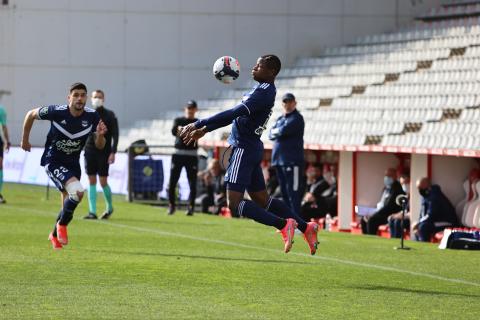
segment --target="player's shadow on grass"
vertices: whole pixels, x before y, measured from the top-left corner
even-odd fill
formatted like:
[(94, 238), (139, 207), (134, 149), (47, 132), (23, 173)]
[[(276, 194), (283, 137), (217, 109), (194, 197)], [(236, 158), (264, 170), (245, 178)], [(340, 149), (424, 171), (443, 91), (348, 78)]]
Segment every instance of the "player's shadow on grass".
[(106, 253), (123, 255), (146, 256), (153, 256), (170, 257), (179, 259), (183, 258), (188, 259), (201, 259), (208, 260), (229, 261), (233, 261), (255, 263), (281, 264), (306, 265), (315, 265), (316, 263), (309, 262), (291, 261), (284, 260), (262, 259), (236, 258), (230, 257), (208, 256), (194, 255), (178, 254), (174, 254), (158, 252), (136, 252), (118, 251), (96, 250), (87, 250), (89, 251), (99, 253)]
[(373, 291), (379, 291), (377, 290), (399, 293), (411, 293), (425, 295), (435, 295), (450, 296), (473, 297), (480, 297), (480, 295), (476, 294), (458, 293), (449, 292), (437, 291), (418, 289), (414, 289), (395, 287), (386, 286), (378, 285), (367, 285), (363, 286), (349, 286), (353, 289)]

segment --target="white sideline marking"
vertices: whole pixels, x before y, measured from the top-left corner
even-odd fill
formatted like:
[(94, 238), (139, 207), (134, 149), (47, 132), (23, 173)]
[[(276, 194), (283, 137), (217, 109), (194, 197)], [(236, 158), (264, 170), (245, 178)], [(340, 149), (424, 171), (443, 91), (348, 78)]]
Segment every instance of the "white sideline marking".
[[(323, 256), (313, 256), (303, 253), (290, 252), (289, 254), (299, 256), (306, 257), (350, 265), (367, 268), (393, 272), (407, 274), (415, 276), (424, 277), (443, 281), (480, 287), (480, 283), (473, 282), (461, 279), (449, 278), (431, 274), (406, 270), (385, 266), (354, 261)], [(252, 249), (276, 253), (282, 252), (279, 250), (272, 249), (225, 241), (192, 236), (184, 234), (158, 230), (116, 223), (109, 221), (98, 221), (110, 226), (144, 232), (167, 236), (176, 237), (219, 244), (236, 247)], [(4, 207), (15, 210), (48, 215), (52, 216), (51, 212), (21, 208), (9, 205), (1, 205)]]

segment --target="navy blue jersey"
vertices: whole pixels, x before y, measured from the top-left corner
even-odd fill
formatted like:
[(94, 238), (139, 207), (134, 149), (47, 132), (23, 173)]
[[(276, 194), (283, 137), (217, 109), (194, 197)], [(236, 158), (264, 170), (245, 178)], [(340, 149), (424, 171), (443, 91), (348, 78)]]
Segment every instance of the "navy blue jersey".
[(38, 108), (38, 117), (42, 120), (51, 120), (51, 126), (48, 134), (43, 155), (41, 161), (42, 166), (50, 162), (63, 163), (71, 163), (78, 162), (80, 154), (90, 134), (96, 131), (100, 118), (97, 112), (93, 109), (85, 107), (84, 111), (80, 116), (75, 117), (71, 114), (67, 105), (53, 105)]
[(239, 147), (259, 147), (264, 148), (260, 138), (267, 125), (267, 123), (272, 113), (276, 94), (276, 89), (274, 83), (259, 83), (249, 92), (244, 95), (241, 103), (232, 109), (221, 112), (209, 118), (197, 121), (195, 125), (198, 129), (206, 125), (207, 131), (211, 131), (226, 126), (232, 123), (232, 129), (228, 141), (232, 146)]
[(269, 138), (274, 141), (274, 144), (272, 152), (272, 165), (276, 166), (303, 165), (304, 161), (304, 149), (303, 144), (304, 126), (305, 126), (303, 117), (295, 108), (295, 110), (287, 114), (280, 116), (276, 121), (269, 134)]

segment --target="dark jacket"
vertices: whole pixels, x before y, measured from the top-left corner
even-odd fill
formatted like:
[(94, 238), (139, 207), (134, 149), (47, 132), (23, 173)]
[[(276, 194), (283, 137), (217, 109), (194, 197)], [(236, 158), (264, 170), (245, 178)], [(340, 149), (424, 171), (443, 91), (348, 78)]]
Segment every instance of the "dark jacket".
[(118, 144), (119, 136), (118, 121), (114, 112), (103, 107), (95, 108), (101, 119), (105, 124), (107, 128), (107, 132), (105, 135), (106, 143), (104, 149), (100, 150), (96, 148), (93, 135), (90, 135), (86, 143), (85, 149), (85, 153), (90, 154), (95, 153), (99, 153), (107, 155), (111, 153), (116, 153)]
[(302, 115), (296, 109), (290, 113), (280, 116), (276, 121), (269, 134), (269, 139), (274, 141), (272, 156), (272, 165), (275, 166), (298, 165), (304, 165), (304, 156), (303, 139), (305, 123)]
[(194, 150), (198, 149), (198, 145), (196, 143), (187, 146), (180, 137), (177, 136), (178, 127), (181, 126), (183, 127), (191, 123), (195, 123), (198, 119), (194, 118), (195, 119), (189, 119), (185, 117), (177, 117), (179, 118), (175, 118), (171, 132), (176, 137), (174, 146), (176, 149), (189, 150)]
[(442, 222), (446, 222), (454, 226), (458, 225), (458, 222), (455, 209), (447, 197), (442, 193), (440, 186), (436, 185), (432, 185), (429, 193), (427, 197), (422, 197), (422, 206), (420, 214), (420, 223), (425, 222), (430, 222), (434, 224)]
[(318, 200), (322, 197), (324, 192), (330, 188), (330, 186), (323, 176), (319, 176), (316, 180), (309, 188), (309, 192), (313, 194), (314, 197)]
[(384, 206), (376, 211), (375, 214), (387, 217), (392, 214), (399, 212), (402, 208), (396, 204), (396, 200), (397, 196), (401, 194), (405, 194), (399, 181), (395, 180), (390, 188), (384, 188), (383, 192), (387, 192), (384, 202)]

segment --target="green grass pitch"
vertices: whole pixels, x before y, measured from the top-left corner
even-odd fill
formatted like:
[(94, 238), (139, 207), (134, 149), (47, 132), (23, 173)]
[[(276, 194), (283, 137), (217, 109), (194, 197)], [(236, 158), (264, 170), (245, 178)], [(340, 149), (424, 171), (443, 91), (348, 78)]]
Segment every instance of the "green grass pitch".
[[(166, 216), (166, 209), (124, 202), (123, 197), (115, 197), (115, 211), (110, 221), (85, 221), (80, 218), (87, 213), (86, 200), (80, 205), (69, 228), (70, 244), (60, 251), (53, 251), (47, 238), (60, 206), (58, 192), (52, 192), (49, 201), (45, 200), (45, 188), (6, 183), (3, 193), (9, 203), (0, 206), (0, 319), (292, 319), (478, 319), (480, 291), (480, 252), (468, 251), (439, 250), (435, 245), (407, 242), (412, 251), (393, 251), (399, 241), (373, 237), (323, 232), (319, 236), (321, 243), (317, 256), (310, 256), (306, 244), (298, 233), (291, 253), (283, 254), (281, 237), (272, 229), (244, 219), (228, 219), (200, 214), (188, 218), (180, 210), (173, 216)], [(99, 211), (104, 207), (99, 194)]]

